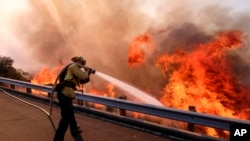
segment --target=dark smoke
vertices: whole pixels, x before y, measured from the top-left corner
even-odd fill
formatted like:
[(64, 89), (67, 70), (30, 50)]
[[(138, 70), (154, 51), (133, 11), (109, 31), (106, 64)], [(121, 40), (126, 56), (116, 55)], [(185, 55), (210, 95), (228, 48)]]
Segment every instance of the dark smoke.
[(155, 40), (159, 40), (157, 42), (158, 51), (161, 52), (165, 52), (170, 53), (170, 54), (179, 49), (189, 52), (195, 49), (195, 46), (198, 44), (210, 41), (212, 38), (212, 36), (210, 36), (204, 33), (204, 31), (203, 31), (193, 24), (191, 23), (184, 23), (181, 25), (170, 28), (172, 29), (167, 32), (168, 33), (160, 32), (159, 34), (155, 35)]

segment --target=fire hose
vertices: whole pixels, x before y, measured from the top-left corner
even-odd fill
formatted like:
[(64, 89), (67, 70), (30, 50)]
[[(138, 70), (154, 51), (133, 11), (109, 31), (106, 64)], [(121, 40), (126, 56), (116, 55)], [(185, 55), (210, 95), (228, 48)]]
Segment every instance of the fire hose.
[(52, 119), (49, 113), (44, 109), (38, 106), (24, 100), (12, 95), (6, 91), (4, 89), (0, 88), (1, 91), (7, 95), (19, 101), (35, 108), (40, 110), (41, 111), (46, 114), (49, 119), (50, 122), (54, 130), (55, 132), (56, 130), (56, 129)]
[(52, 88), (52, 92), (50, 96), (50, 110), (49, 114), (51, 117), (52, 113), (53, 100), (53, 96), (55, 91), (55, 87), (59, 78), (63, 71), (65, 71), (65, 69), (67, 69), (69, 65), (72, 65), (70, 64), (69, 64), (63, 68), (60, 72), (55, 80)]

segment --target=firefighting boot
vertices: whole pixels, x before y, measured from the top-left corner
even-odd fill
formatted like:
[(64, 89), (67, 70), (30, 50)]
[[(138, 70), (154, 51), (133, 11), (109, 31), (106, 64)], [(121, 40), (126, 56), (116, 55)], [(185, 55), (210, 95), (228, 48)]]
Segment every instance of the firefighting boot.
[(74, 140), (75, 141), (84, 141), (83, 136), (82, 138), (81, 134), (80, 134), (73, 136)]
[(73, 139), (74, 137), (74, 141), (84, 141), (84, 140), (81, 134), (82, 130), (80, 129), (80, 125), (77, 125), (77, 130), (72, 133)]
[(76, 129), (72, 129), (71, 132), (71, 133), (73, 136), (81, 134), (83, 132), (80, 128), (80, 124), (79, 126), (78, 124)]

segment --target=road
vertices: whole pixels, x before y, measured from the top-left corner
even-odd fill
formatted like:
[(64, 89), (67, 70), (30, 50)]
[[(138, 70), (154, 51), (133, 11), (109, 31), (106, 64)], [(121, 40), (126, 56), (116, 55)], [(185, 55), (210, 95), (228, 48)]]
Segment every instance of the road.
[[(0, 91), (0, 137), (0, 141), (52, 141), (54, 134), (54, 130), (52, 125), (48, 117), (45, 113), (38, 109), (23, 103), (7, 95)], [(119, 125), (98, 119), (82, 115), (76, 113), (76, 118), (78, 122), (81, 126), (83, 130), (82, 136), (84, 139), (84, 141), (172, 141), (170, 139), (145, 132), (127, 127)], [(55, 126), (57, 127), (60, 116), (60, 109), (54, 107), (53, 110), (52, 120)], [(49, 106), (45, 104), (29, 100), (28, 101), (42, 108), (49, 112)], [(65, 136), (65, 141), (74, 141), (70, 134), (68, 130)], [(23, 100), (28, 100), (24, 99)]]

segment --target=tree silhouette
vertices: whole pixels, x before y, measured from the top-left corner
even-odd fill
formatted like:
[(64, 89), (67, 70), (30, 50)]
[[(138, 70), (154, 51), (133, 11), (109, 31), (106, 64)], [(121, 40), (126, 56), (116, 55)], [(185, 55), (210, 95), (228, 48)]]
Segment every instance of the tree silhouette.
[(0, 77), (6, 77), (8, 78), (20, 80), (27, 81), (27, 79), (22, 76), (19, 70), (18, 72), (17, 69), (16, 69), (12, 66), (14, 62), (14, 60), (12, 58), (4, 56), (0, 56)]

